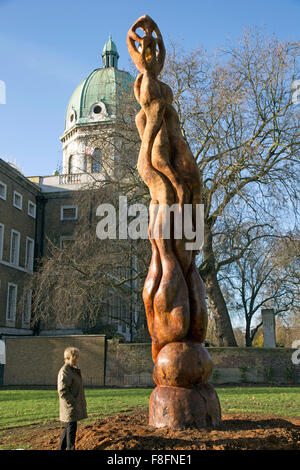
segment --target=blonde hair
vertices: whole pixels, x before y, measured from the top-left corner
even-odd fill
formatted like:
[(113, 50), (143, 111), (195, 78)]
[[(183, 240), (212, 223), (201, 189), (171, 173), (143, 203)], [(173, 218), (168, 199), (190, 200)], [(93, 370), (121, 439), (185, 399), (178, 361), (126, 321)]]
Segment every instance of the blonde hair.
[(75, 347), (69, 347), (65, 349), (64, 354), (64, 358), (65, 362), (71, 362), (73, 358), (74, 359), (78, 359), (79, 357), (79, 349)]

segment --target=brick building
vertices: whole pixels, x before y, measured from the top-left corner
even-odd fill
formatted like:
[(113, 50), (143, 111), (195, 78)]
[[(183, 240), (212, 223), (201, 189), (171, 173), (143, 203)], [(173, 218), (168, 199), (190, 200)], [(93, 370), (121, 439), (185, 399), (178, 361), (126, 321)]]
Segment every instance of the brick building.
[(34, 266), (34, 251), (36, 246), (37, 226), (37, 201), (40, 194), (39, 188), (27, 178), (15, 167), (0, 159), (0, 334), (30, 334), (31, 291), (24, 293), (24, 280), (32, 273)]
[[(113, 172), (120, 157), (117, 152), (113, 134), (121, 92), (132, 89), (133, 79), (129, 73), (118, 69), (118, 52), (116, 46), (110, 37), (104, 47), (102, 54), (103, 66), (94, 70), (75, 90), (67, 106), (64, 131), (61, 137), (63, 155), (62, 172), (46, 176), (24, 176), (17, 167), (0, 159), (0, 335), (9, 336), (40, 334), (54, 334), (81, 333), (80, 329), (73, 327), (44, 326), (37, 333), (30, 324), (32, 290), (26, 291), (26, 279), (34, 270), (35, 260), (47, 255), (47, 239), (60, 247), (73, 238), (73, 234), (81, 207), (74, 203), (73, 195), (94, 180), (96, 174), (98, 182), (105, 178), (109, 172)], [(118, 330), (128, 338), (129, 330), (120, 323)]]

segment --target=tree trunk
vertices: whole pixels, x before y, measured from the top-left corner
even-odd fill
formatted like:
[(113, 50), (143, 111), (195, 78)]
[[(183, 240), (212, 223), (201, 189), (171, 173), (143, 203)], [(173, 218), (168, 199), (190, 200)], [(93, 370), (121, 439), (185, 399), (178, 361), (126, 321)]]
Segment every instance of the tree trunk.
[(237, 344), (234, 335), (229, 314), (217, 277), (216, 264), (212, 244), (212, 237), (211, 228), (205, 223), (203, 251), (204, 261), (204, 267), (200, 273), (205, 285), (210, 308), (214, 316), (216, 325), (216, 330), (219, 346), (230, 347), (237, 347)]
[(246, 347), (252, 347), (251, 330), (251, 326), (250, 321), (247, 320), (246, 323), (245, 340)]

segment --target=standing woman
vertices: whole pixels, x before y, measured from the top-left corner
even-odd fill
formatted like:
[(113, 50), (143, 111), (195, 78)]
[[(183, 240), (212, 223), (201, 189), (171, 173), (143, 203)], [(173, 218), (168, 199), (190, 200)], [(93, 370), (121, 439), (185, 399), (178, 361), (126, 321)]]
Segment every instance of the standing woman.
[(59, 398), (60, 412), (60, 420), (64, 425), (64, 429), (60, 441), (59, 450), (75, 450), (75, 445), (77, 426), (77, 421), (87, 418), (86, 403), (84, 392), (83, 383), (80, 370), (78, 366), (79, 350), (74, 347), (68, 347), (64, 352), (64, 359), (65, 363), (59, 371), (58, 376), (57, 386)]

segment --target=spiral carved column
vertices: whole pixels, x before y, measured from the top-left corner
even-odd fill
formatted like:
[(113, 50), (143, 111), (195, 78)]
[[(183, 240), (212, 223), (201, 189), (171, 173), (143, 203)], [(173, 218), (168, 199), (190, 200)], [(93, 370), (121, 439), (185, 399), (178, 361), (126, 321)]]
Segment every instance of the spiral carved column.
[[(221, 412), (218, 398), (213, 386), (208, 383), (213, 367), (212, 359), (202, 344), (205, 339), (207, 327), (207, 314), (205, 302), (205, 289), (195, 265), (196, 252), (187, 248), (187, 240), (183, 234), (180, 239), (174, 236), (175, 224), (178, 220), (172, 222), (170, 237), (164, 236), (165, 208), (176, 204), (179, 209), (179, 222), (184, 225), (184, 218), (189, 216), (195, 228), (197, 204), (201, 204), (201, 178), (197, 164), (181, 132), (178, 116), (172, 105), (173, 98), (172, 89), (157, 78), (164, 65), (165, 49), (161, 33), (155, 22), (149, 16), (145, 15), (136, 21), (129, 31), (127, 37), (128, 50), (139, 72), (134, 87), (135, 96), (141, 108), (136, 117), (136, 123), (141, 139), (141, 146), (138, 161), (138, 172), (149, 188), (151, 197), (150, 209), (149, 237), (152, 247), (152, 257), (144, 287), (143, 294), (148, 326), (152, 341), (152, 355), (154, 363), (154, 380), (157, 385), (150, 396), (149, 423), (156, 427), (167, 426), (174, 429), (182, 429), (193, 427), (215, 426), (220, 422)], [(187, 216), (184, 210), (186, 204), (193, 208)], [(142, 37), (137, 32), (138, 28), (144, 32)]]

